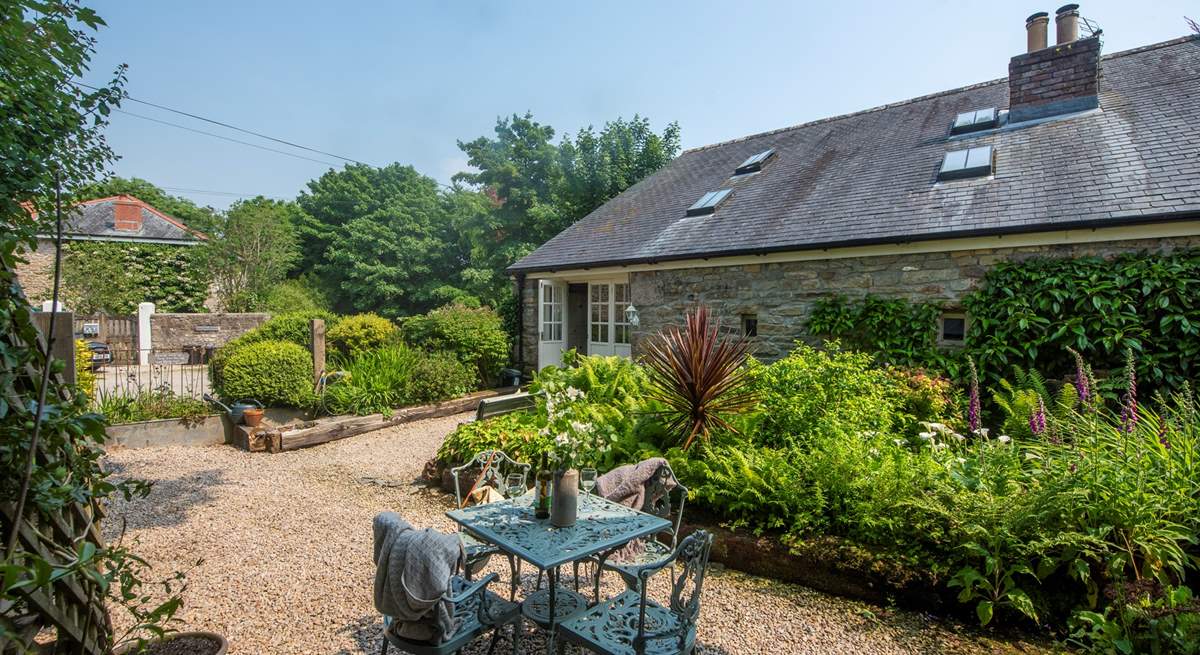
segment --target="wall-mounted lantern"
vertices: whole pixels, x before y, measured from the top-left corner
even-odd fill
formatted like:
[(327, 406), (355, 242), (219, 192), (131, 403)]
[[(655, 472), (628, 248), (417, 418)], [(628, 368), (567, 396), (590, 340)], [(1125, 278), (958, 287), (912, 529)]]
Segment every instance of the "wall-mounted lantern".
[(634, 327), (638, 327), (640, 324), (640, 317), (637, 309), (632, 303), (624, 309), (624, 315), (627, 323)]

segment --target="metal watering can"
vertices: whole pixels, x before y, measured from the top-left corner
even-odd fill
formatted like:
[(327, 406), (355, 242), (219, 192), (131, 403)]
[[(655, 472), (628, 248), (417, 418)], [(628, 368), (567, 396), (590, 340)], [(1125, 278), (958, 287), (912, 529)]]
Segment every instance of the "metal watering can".
[(245, 410), (255, 408), (263, 409), (265, 406), (258, 401), (253, 399), (244, 399), (238, 400), (227, 406), (208, 394), (204, 394), (203, 399), (220, 407), (226, 412), (230, 419), (235, 425), (243, 422)]

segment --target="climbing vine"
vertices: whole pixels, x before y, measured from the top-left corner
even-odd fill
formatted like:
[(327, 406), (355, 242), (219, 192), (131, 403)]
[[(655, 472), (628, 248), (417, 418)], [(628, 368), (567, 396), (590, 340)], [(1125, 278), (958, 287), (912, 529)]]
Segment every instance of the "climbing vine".
[(846, 296), (836, 295), (817, 300), (806, 328), (811, 335), (828, 340), (836, 339), (852, 349), (875, 353), (881, 362), (892, 364), (927, 367), (951, 371), (956, 369), (954, 352), (937, 347), (937, 319), (943, 309), (937, 302), (913, 302), (900, 298), (884, 298), (870, 294), (854, 304)]
[(882, 362), (930, 367), (955, 375), (964, 354), (974, 358), (986, 386), (993, 386), (1017, 369), (1038, 371), (1050, 379), (1064, 379), (1075, 369), (1071, 348), (1081, 353), (1101, 373), (1123, 367), (1127, 348), (1136, 354), (1138, 379), (1150, 388), (1179, 389), (1184, 381), (1196, 379), (1200, 350), (1200, 250), (1190, 250), (1167, 254), (1129, 253), (1114, 257), (1046, 258), (1001, 262), (987, 272), (978, 288), (962, 300), (970, 319), (965, 350), (953, 351), (937, 348), (937, 318), (941, 310), (939, 304), (868, 296), (855, 303), (840, 295), (817, 300), (807, 327), (811, 335), (826, 339), (838, 339), (852, 348), (875, 353)]
[(1076, 349), (1098, 371), (1122, 369), (1127, 348), (1136, 354), (1138, 382), (1151, 388), (1178, 389), (1183, 381), (1196, 378), (1200, 343), (1200, 251), (1190, 250), (1170, 254), (1130, 253), (1111, 258), (1037, 259), (999, 263), (985, 275), (982, 285), (963, 302), (972, 319), (966, 345), (987, 375), (1007, 375), (1015, 366), (1036, 370), (1051, 378), (1060, 378), (1073, 372), (1074, 361), (1069, 349)]
[(66, 305), (75, 311), (83, 313), (104, 312), (119, 314), (133, 314), (139, 302), (154, 302), (159, 312), (203, 312), (209, 288), (209, 276), (197, 247), (160, 244), (138, 244), (123, 242), (72, 242), (67, 246), (64, 258), (64, 294)]

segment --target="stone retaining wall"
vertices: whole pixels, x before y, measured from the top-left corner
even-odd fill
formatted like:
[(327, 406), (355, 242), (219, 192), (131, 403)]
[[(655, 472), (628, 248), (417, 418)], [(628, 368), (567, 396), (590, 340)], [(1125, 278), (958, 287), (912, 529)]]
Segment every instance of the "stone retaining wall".
[(162, 352), (183, 351), (186, 346), (220, 346), (242, 334), (260, 325), (270, 318), (270, 313), (154, 313), (151, 318), (151, 339), (154, 350)]

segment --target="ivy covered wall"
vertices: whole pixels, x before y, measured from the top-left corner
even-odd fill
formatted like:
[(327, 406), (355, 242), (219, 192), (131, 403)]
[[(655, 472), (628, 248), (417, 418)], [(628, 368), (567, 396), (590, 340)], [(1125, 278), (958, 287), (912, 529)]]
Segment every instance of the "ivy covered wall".
[(140, 244), (120, 242), (94, 242), (72, 241), (64, 248), (63, 292), (64, 302), (71, 310), (82, 313), (105, 312), (116, 314), (134, 313), (139, 302), (154, 302), (159, 312), (206, 312), (204, 304), (209, 292), (209, 278), (199, 247), (161, 244)]

